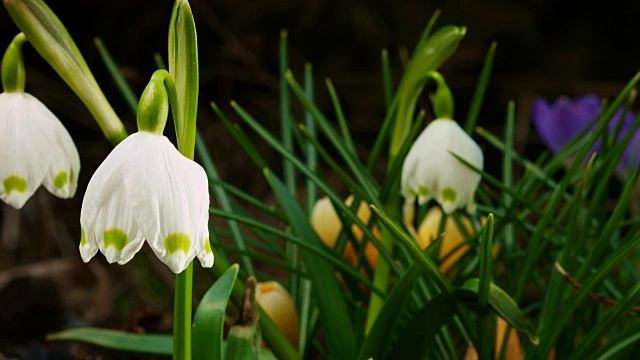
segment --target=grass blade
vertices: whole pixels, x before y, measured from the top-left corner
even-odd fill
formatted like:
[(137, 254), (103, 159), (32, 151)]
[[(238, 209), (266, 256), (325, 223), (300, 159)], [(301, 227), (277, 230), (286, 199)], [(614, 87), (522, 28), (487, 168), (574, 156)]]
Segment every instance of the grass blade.
[(193, 337), (192, 343), (194, 360), (200, 360), (221, 359), (223, 354), (223, 335), (225, 315), (225, 310), (234, 284), (237, 277), (239, 268), (237, 264), (234, 264), (213, 284), (203, 297), (195, 313), (192, 333)]
[[(301, 250), (301, 254), (311, 280), (314, 285), (313, 289), (320, 312), (329, 352), (337, 359), (353, 359), (356, 354), (356, 345), (355, 334), (340, 286), (337, 281), (332, 266), (326, 261), (305, 250)], [(265, 168), (265, 176), (285, 214), (289, 218), (292, 231), (302, 238), (319, 247), (321, 243), (296, 201), (288, 192), (284, 184)]]

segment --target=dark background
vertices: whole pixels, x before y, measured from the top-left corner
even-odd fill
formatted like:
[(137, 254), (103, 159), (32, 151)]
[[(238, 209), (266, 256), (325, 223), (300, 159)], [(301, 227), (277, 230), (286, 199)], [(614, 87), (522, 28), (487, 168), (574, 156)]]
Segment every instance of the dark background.
[[(591, 92), (607, 97), (614, 96), (640, 69), (640, 2), (634, 1), (459, 1), (247, 1), (191, 0), (198, 32), (201, 73), (199, 125), (223, 178), (262, 199), (269, 200), (269, 191), (259, 171), (248, 161), (210, 110), (208, 101), (215, 101), (231, 116), (229, 101), (234, 99), (274, 132), (278, 132), (278, 41), (281, 28), (289, 31), (290, 66), (299, 80), (305, 62), (314, 63), (317, 103), (331, 118), (333, 114), (324, 85), (325, 76), (333, 81), (356, 141), (364, 157), (384, 117), (380, 65), (380, 50), (388, 47), (396, 86), (404, 63), (434, 10), (443, 9), (437, 25), (466, 25), (468, 33), (455, 54), (441, 69), (456, 98), (456, 118), (464, 119), (483, 59), (492, 41), (498, 42), (493, 74), (478, 124), (501, 136), (507, 101), (516, 100), (517, 110), (516, 147), (531, 157), (544, 150), (528, 119), (532, 97), (539, 94), (551, 99), (564, 94), (571, 96)], [(60, 200), (40, 189), (20, 212), (0, 203), (0, 293), (18, 275), (59, 271), (59, 280), (72, 273), (75, 277), (67, 283), (18, 285), (0, 299), (20, 301), (35, 296), (28, 291), (33, 288), (39, 298), (60, 298), (65, 301), (46, 303), (64, 308), (62, 318), (53, 317), (42, 324), (43, 333), (64, 324), (104, 324), (120, 328), (167, 331), (166, 311), (171, 309), (172, 275), (152, 256), (137, 256), (132, 263), (150, 263), (151, 271), (142, 266), (108, 266), (100, 254), (87, 266), (78, 262), (79, 214), (83, 192), (92, 173), (111, 149), (82, 103), (28, 44), (23, 46), (27, 72), (27, 91), (39, 98), (61, 119), (71, 134), (81, 154), (82, 167), (78, 192), (73, 200)], [(93, 44), (94, 36), (102, 39), (139, 95), (155, 69), (154, 54), (166, 55), (168, 25), (173, 2), (169, 1), (106, 1), (50, 0), (48, 4), (68, 28), (106, 95), (130, 132), (135, 131), (135, 118), (112, 83)], [(0, 340), (3, 330), (23, 342), (36, 335), (12, 331), (22, 320), (17, 314), (0, 314)], [(18, 31), (4, 9), (0, 9), (0, 47), (4, 49)], [(89, 294), (77, 295), (74, 299), (85, 299), (83, 311), (68, 309), (69, 291), (85, 287)], [(484, 156), (489, 169), (500, 161), (499, 153), (487, 148)], [(277, 171), (281, 160), (264, 145), (258, 144)], [(16, 308), (14, 304), (0, 304), (0, 312)], [(120, 299), (126, 295), (134, 299), (123, 303)], [(424, 95), (420, 106), (428, 106)], [(294, 101), (297, 116), (301, 107)]]

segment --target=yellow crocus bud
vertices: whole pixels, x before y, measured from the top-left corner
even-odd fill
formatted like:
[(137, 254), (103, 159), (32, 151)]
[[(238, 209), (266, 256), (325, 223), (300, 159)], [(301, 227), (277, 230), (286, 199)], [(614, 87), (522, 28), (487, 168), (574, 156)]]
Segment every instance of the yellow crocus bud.
[[(509, 335), (502, 359), (517, 360), (521, 360), (525, 358), (523, 350), (517, 332), (515, 328), (511, 328), (509, 331)], [(496, 335), (494, 347), (494, 358), (499, 360), (508, 324), (503, 318), (499, 317), (498, 316), (496, 324)], [(467, 360), (477, 360), (478, 356), (477, 352), (473, 345), (469, 343), (464, 359)], [(550, 355), (549, 360), (556, 359)]]
[[(329, 198), (325, 196), (316, 202), (311, 214), (311, 223), (313, 228), (325, 245), (332, 249), (334, 248), (342, 228), (342, 224)], [(367, 242), (365, 249), (365, 255), (372, 269), (375, 269), (378, 254), (378, 250), (371, 242)], [(356, 216), (364, 223), (367, 224), (371, 216), (371, 210), (365, 201), (361, 201), (356, 212)], [(347, 242), (343, 252), (343, 258), (353, 265), (357, 265), (357, 253), (351, 243)], [(352, 228), (353, 235), (358, 242), (362, 242), (363, 233), (359, 227), (354, 224)], [(380, 235), (378, 229), (375, 225), (372, 229), (373, 234), (378, 240)], [(351, 206), (354, 197), (351, 195), (345, 201), (346, 206)]]
[(284, 334), (294, 347), (298, 347), (299, 326), (299, 322), (297, 310), (293, 299), (285, 288), (277, 282), (273, 281), (261, 282), (256, 284), (256, 300), (262, 308), (269, 316), (280, 330)]
[[(452, 217), (448, 217), (444, 229), (444, 234), (441, 240), (440, 248), (438, 257), (441, 262), (439, 266), (441, 272), (445, 274), (469, 249), (469, 245), (466, 243), (464, 235)], [(441, 207), (433, 206), (427, 213), (419, 227), (417, 239), (419, 246), (424, 249), (441, 236), (439, 232), (442, 215)], [(471, 221), (465, 217), (461, 217), (462, 223), (468, 234), (473, 236), (474, 232)]]
[[(510, 328), (507, 343), (504, 352), (504, 359), (509, 359), (520, 360), (524, 359), (524, 354), (516, 328)], [(505, 338), (508, 323), (502, 318), (498, 316), (496, 324), (496, 337), (494, 350), (497, 358), (500, 354)]]

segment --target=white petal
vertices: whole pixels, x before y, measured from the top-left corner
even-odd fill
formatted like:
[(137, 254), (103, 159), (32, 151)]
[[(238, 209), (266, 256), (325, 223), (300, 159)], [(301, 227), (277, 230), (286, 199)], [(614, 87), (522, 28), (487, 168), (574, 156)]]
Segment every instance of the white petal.
[(0, 199), (17, 209), (21, 208), (41, 184), (50, 166), (53, 154), (51, 149), (55, 147), (57, 135), (57, 119), (41, 102), (29, 94), (25, 93), (1, 93), (0, 98)]
[[(87, 237), (84, 227), (81, 227), (81, 240), (79, 245), (79, 249), (81, 256), (82, 260), (86, 263), (97, 253), (98, 247), (95, 240), (95, 236), (91, 236)], [(89, 233), (92, 234), (94, 233)]]
[(413, 203), (417, 194), (416, 189), (417, 189), (416, 176), (417, 167), (419, 163), (420, 144), (419, 139), (424, 135), (424, 129), (418, 140), (411, 147), (404, 161), (401, 176), (401, 192), (407, 202)]
[[(140, 132), (140, 136), (145, 136), (144, 146), (140, 146), (125, 165), (124, 174), (125, 186), (138, 224), (144, 236), (158, 257), (175, 273), (182, 272), (198, 253), (202, 252), (208, 232), (208, 209), (209, 203), (208, 184), (205, 172), (199, 165), (181, 155), (166, 137), (149, 133)], [(210, 257), (203, 254), (203, 264), (208, 265)]]
[(120, 171), (123, 164), (128, 158), (140, 145), (140, 139), (137, 133), (129, 136), (115, 147), (95, 172), (89, 182), (84, 196), (81, 211), (81, 226), (86, 229), (93, 226), (98, 211), (105, 201), (105, 197), (123, 185), (121, 173), (118, 175), (119, 181), (110, 180), (119, 169)]
[(95, 236), (95, 240), (100, 250), (104, 255), (109, 263), (117, 262), (122, 265), (132, 259), (134, 255), (138, 252), (144, 243), (144, 239), (135, 221), (130, 204), (128, 204), (128, 196), (125, 190), (122, 180), (122, 168), (116, 171), (112, 177), (113, 183), (117, 182), (119, 186), (112, 192), (106, 195), (97, 215), (94, 228), (91, 236)]
[(83, 200), (81, 211), (80, 220), (85, 241), (81, 241), (80, 248), (80, 252), (84, 261), (87, 262), (94, 256), (98, 249), (97, 240), (97, 235), (104, 231), (104, 229), (96, 230), (97, 217), (102, 207), (109, 202), (112, 194), (119, 191), (125, 192), (122, 176), (122, 165), (130, 154), (135, 151), (139, 144), (138, 138), (133, 134), (116, 146), (94, 173), (88, 184)]
[(432, 121), (425, 129), (413, 145), (408, 155), (403, 168), (403, 194), (410, 192), (418, 195), (420, 205), (426, 203), (429, 199), (434, 198), (440, 203), (446, 213), (450, 213), (463, 206), (469, 206), (472, 202), (475, 191), (480, 181), (480, 176), (457, 159), (452, 154), (456, 154), (478, 168), (483, 169), (483, 155), (478, 145), (462, 129), (455, 121), (441, 119)]
[(206, 237), (202, 243), (203, 244), (198, 245), (197, 256), (200, 262), (202, 267), (209, 268), (213, 266), (214, 262), (214, 256), (211, 250), (208, 233)]
[(57, 145), (53, 152), (52, 162), (47, 175), (44, 180), (43, 184), (49, 192), (61, 198), (69, 198), (74, 196), (77, 188), (77, 181), (80, 168), (80, 160), (78, 152), (72, 139), (67, 131), (62, 124), (58, 121), (58, 138)]

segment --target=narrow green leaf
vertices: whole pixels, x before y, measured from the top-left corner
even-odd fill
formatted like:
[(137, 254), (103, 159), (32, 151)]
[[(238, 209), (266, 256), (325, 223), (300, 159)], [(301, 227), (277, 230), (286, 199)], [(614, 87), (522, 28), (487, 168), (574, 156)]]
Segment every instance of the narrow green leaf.
[(605, 344), (590, 354), (591, 359), (604, 360), (614, 359), (616, 354), (621, 351), (632, 345), (640, 340), (640, 322), (635, 322), (621, 331), (613, 337), (609, 338)]
[(493, 41), (486, 56), (471, 102), (466, 120), (464, 124), (464, 129), (468, 134), (472, 134), (474, 128), (483, 103), (491, 72), (493, 65), (497, 42)]
[(415, 258), (423, 264), (427, 272), (428, 277), (432, 279), (440, 288), (444, 292), (450, 294), (453, 292), (453, 287), (440, 271), (438, 267), (431, 258), (429, 258), (423, 250), (419, 246), (415, 240), (408, 234), (394, 221), (379, 209), (372, 205), (371, 207), (375, 213), (379, 216), (382, 222), (398, 240), (412, 252)]
[[(236, 103), (232, 101), (232, 105), (240, 117), (256, 131), (268, 144), (282, 155), (290, 160), (296, 167), (300, 171), (308, 178), (313, 180), (318, 186), (332, 201), (338, 212), (342, 212), (348, 217), (350, 221), (357, 225), (367, 238), (371, 239), (375, 239), (375, 237), (367, 225), (360, 220), (353, 211), (350, 211), (343, 201), (329, 185), (318, 176), (315, 172), (306, 166), (293, 154), (289, 152), (262, 126), (249, 114)], [(374, 246), (377, 248), (382, 259), (387, 262), (396, 273), (400, 273), (398, 268), (388, 251), (378, 242), (373, 241)], [(367, 194), (360, 194), (368, 201), (376, 201), (377, 198), (369, 198), (365, 196)]]
[[(209, 178), (215, 181), (221, 181), (219, 174), (202, 138), (198, 132), (196, 132), (196, 145), (203, 167)], [(226, 192), (222, 187), (215, 185), (211, 187), (214, 195), (220, 207), (226, 211), (232, 211), (230, 200)], [(247, 248), (242, 234), (240, 228), (236, 222), (232, 221), (228, 221), (228, 225), (235, 243), (240, 250), (246, 250)], [(242, 256), (241, 261), (243, 268), (249, 276), (255, 276), (255, 270), (250, 258), (246, 256)]]
[[(280, 32), (279, 51), (279, 79), (280, 113), (281, 137), (282, 144), (289, 152), (293, 152), (293, 146), (291, 110), (289, 91), (285, 75), (288, 68), (288, 37), (286, 29)], [(290, 192), (295, 196), (296, 192), (295, 170), (291, 162), (283, 158), (284, 176), (285, 182)]]
[(349, 168), (356, 179), (367, 192), (367, 199), (378, 206), (382, 206), (377, 200), (377, 195), (379, 187), (371, 174), (364, 166), (354, 153), (349, 150), (345, 144), (345, 139), (341, 138), (335, 131), (327, 119), (305, 95), (303, 90), (298, 83), (289, 70), (286, 76), (292, 90), (299, 100), (312, 115), (317, 124), (327, 137)]
[[(351, 190), (353, 192), (360, 195), (365, 194), (365, 190), (348, 174), (342, 168), (334, 159), (327, 149), (321, 145), (317, 138), (313, 137), (305, 127), (300, 124), (299, 127), (301, 132), (308, 144), (314, 148), (324, 161), (331, 169)], [(310, 205), (313, 207), (315, 200)], [(310, 178), (307, 180), (313, 183)]]
[[(209, 179), (210, 183), (214, 183), (209, 186), (219, 186), (225, 190), (229, 195), (233, 195), (234, 197), (245, 202), (254, 207), (262, 211), (266, 214), (275, 218), (279, 220), (284, 221), (285, 219), (284, 215), (280, 212), (272, 205), (267, 204), (237, 187), (227, 183), (222, 180), (215, 180)], [(199, 147), (196, 147), (197, 152)]]
[(573, 351), (569, 360), (577, 360), (587, 358), (599, 344), (599, 340), (606, 336), (608, 331), (614, 326), (621, 316), (626, 314), (637, 299), (640, 292), (640, 284), (636, 284), (623, 299), (619, 301), (613, 309), (591, 329), (581, 341), (579, 346)]
[(195, 313), (192, 333), (193, 337), (192, 342), (194, 360), (209, 360), (221, 359), (223, 354), (223, 333), (225, 312), (228, 301), (240, 267), (235, 263), (213, 284), (203, 297)]
[(417, 51), (421, 48), (428, 39), (435, 24), (441, 13), (441, 9), (436, 9), (429, 20), (427, 24), (423, 30), (414, 50), (412, 57), (414, 56)]
[[(295, 153), (293, 141), (293, 123), (291, 115), (291, 105), (289, 89), (285, 75), (288, 68), (288, 35), (286, 30), (282, 30), (280, 34), (279, 49), (279, 72), (280, 118), (281, 140), (283, 146), (289, 153)], [(283, 158), (283, 178), (288, 190), (293, 197), (297, 197), (297, 189), (296, 174), (294, 166), (287, 158)], [(287, 262), (290, 267), (297, 268), (299, 261), (299, 251), (296, 245), (292, 243), (286, 243), (286, 248)], [(294, 300), (298, 298), (299, 279), (296, 272), (288, 272), (288, 288)]]
[(423, 265), (416, 260), (397, 282), (391, 291), (368, 334), (360, 350), (358, 359), (363, 360), (369, 359), (372, 357), (376, 357), (383, 353), (385, 344), (388, 342), (389, 330), (393, 328), (404, 303), (408, 299), (416, 281), (423, 270)]
[(489, 214), (482, 232), (480, 248), (480, 268), (479, 273), (478, 296), (478, 340), (475, 345), (480, 358), (484, 359), (489, 358), (492, 350), (493, 338), (491, 329), (492, 329), (493, 318), (487, 308), (490, 296), (490, 289), (492, 277), (492, 257), (493, 233), (494, 221), (493, 214)]
[[(319, 309), (329, 351), (336, 359), (353, 359), (356, 354), (355, 334), (340, 286), (337, 281), (333, 268), (328, 262), (315, 256), (311, 253), (301, 249), (301, 254), (306, 268), (314, 285), (313, 289)], [(283, 183), (267, 169), (265, 169), (265, 176), (285, 214), (289, 217), (292, 230), (295, 234), (317, 246), (321, 243), (295, 199), (290, 195)]]
[(389, 112), (393, 99), (393, 87), (392, 83), (391, 70), (389, 60), (388, 50), (385, 47), (381, 52), (381, 65), (382, 69), (383, 91), (385, 103), (385, 111)]
[(218, 106), (215, 102), (210, 102), (210, 105), (225, 127), (237, 143), (256, 165), (258, 167), (262, 169), (268, 165), (260, 153), (242, 130), (238, 127), (233, 125), (231, 122)]
[(133, 90), (122, 74), (117, 64), (100, 38), (94, 38), (94, 43), (109, 73), (130, 109), (134, 114), (137, 110), (138, 102), (138, 98), (133, 91)]
[(544, 335), (541, 345), (536, 349), (539, 353), (544, 354), (549, 352), (552, 346), (557, 340), (561, 333), (565, 330), (565, 326), (571, 316), (582, 306), (583, 302), (587, 299), (590, 292), (617, 266), (619, 266), (621, 260), (640, 244), (640, 235), (627, 242), (610, 255), (608, 256), (606, 261), (592, 275), (575, 294), (571, 295), (571, 300), (564, 305), (562, 311), (558, 312), (558, 317), (549, 318), (548, 327), (544, 329), (542, 335)]
[(187, 0), (176, 0), (170, 22), (168, 41), (168, 50), (169, 70), (175, 85), (179, 104), (177, 113), (179, 118), (174, 119), (179, 148), (183, 146), (189, 153), (183, 154), (189, 158), (193, 158), (198, 103), (199, 85), (199, 74), (197, 36), (195, 24), (190, 6)]
[(352, 153), (357, 158), (357, 152), (351, 136), (347, 121), (345, 117), (337, 94), (331, 80), (329, 78), (325, 79), (325, 80), (336, 115), (341, 133), (345, 143), (345, 145)]
[(209, 209), (209, 212), (213, 215), (234, 220), (246, 224), (251, 227), (263, 230), (281, 238), (288, 242), (291, 242), (308, 250), (315, 255), (320, 257), (326, 261), (339, 268), (343, 273), (352, 277), (357, 281), (377, 292), (377, 289), (373, 289), (371, 282), (352, 266), (343, 259), (332, 255), (323, 245), (319, 245), (304, 239), (300, 236), (293, 235), (274, 228), (262, 222), (256, 220), (247, 216), (243, 216), (236, 213), (230, 213), (214, 209)]
[[(515, 103), (510, 101), (507, 108), (506, 123), (505, 127), (503, 159), (502, 164), (502, 178), (503, 182), (506, 187), (513, 187), (513, 165), (512, 161), (514, 151), (513, 147), (514, 139), (515, 117)], [(515, 229), (513, 224), (509, 223), (504, 226), (503, 234), (506, 251), (508, 257), (512, 255), (515, 249)], [(508, 194), (503, 194), (503, 201), (507, 208), (510, 209), (513, 202), (511, 196)], [(495, 42), (494, 42), (490, 51), (495, 50)]]
[(394, 344), (388, 357), (390, 359), (402, 359), (425, 358), (425, 356), (433, 346), (437, 335), (443, 325), (453, 318), (457, 310), (455, 297), (445, 294), (439, 294), (431, 299), (421, 308), (415, 314), (408, 326), (400, 333), (398, 342)]
[[(304, 91), (305, 95), (310, 101), (314, 101), (313, 67), (310, 62), (305, 64), (304, 85)], [(306, 177), (306, 193), (307, 213), (310, 214), (317, 199), (317, 188), (314, 182), (310, 179)], [(312, 114), (309, 111), (305, 110), (303, 118), (306, 131), (307, 139), (315, 139), (317, 135), (315, 125)], [(309, 141), (306, 142), (306, 164), (308, 168), (312, 169), (317, 166), (318, 159), (315, 145)]]
[[(308, 276), (306, 274), (297, 269), (290, 268), (286, 263), (277, 261), (271, 256), (267, 255), (263, 255), (259, 253), (254, 250), (240, 250), (233, 245), (225, 242), (211, 240), (211, 246), (216, 247), (220, 250), (221, 249), (228, 253), (235, 253), (235, 254), (247, 256), (253, 260), (267, 264), (273, 267), (281, 269), (285, 271), (295, 271), (299, 275), (304, 277)], [(264, 246), (260, 247), (256, 244), (256, 248), (261, 249), (264, 251), (269, 251), (268, 247)], [(265, 279), (265, 276), (270, 276), (267, 274), (262, 274), (261, 279)], [(215, 234), (221, 235), (219, 230)]]
[(608, 240), (612, 238), (613, 233), (617, 230), (620, 222), (626, 214), (636, 188), (638, 178), (640, 174), (640, 168), (638, 168), (627, 182), (624, 187), (619, 200), (613, 212), (609, 217), (604, 227), (600, 230), (598, 240), (590, 250), (578, 271), (576, 278), (578, 281), (582, 281), (596, 263), (596, 259), (601, 257), (609, 243)]
[(493, 236), (494, 218), (493, 214), (489, 214), (483, 229), (482, 236), (480, 258), (479, 284), (478, 293), (478, 304), (480, 308), (484, 308), (488, 303), (490, 295), (490, 288), (492, 276), (492, 254)]
[(370, 153), (366, 165), (369, 172), (373, 171), (379, 159), (385, 144), (386, 144), (389, 139), (391, 131), (398, 105), (398, 99), (397, 94), (393, 99), (389, 108), (386, 113), (385, 117), (376, 137), (374, 144)]
[[(526, 318), (513, 299), (503, 290), (495, 284), (490, 284), (488, 303), (495, 312), (506, 321), (515, 328), (527, 335), (532, 344), (539, 344), (539, 338), (533, 326)], [(466, 281), (460, 288), (456, 289), (456, 294), (462, 300), (478, 301), (479, 288), (480, 282), (478, 278), (473, 278)]]
[(47, 335), (47, 341), (74, 341), (87, 343), (115, 350), (142, 353), (172, 356), (173, 342), (171, 335), (151, 334), (136, 334), (106, 329), (96, 328), (76, 328)]
[[(302, 279), (300, 285), (300, 290), (298, 298), (299, 320), (299, 337), (298, 350), (301, 357), (304, 357), (305, 351), (307, 347), (307, 342), (311, 335), (309, 331), (309, 326), (311, 314), (312, 290), (313, 285), (309, 279)], [(306, 201), (306, 209), (309, 217), (317, 200), (317, 187), (313, 180), (305, 177)], [(304, 91), (307, 98), (314, 102), (314, 93), (313, 70), (311, 63), (306, 63), (304, 77)], [(307, 140), (306, 145), (306, 164), (308, 168), (313, 169), (317, 167), (318, 157), (315, 146)], [(306, 109), (303, 116), (304, 123), (306, 127), (308, 138), (315, 139), (316, 135), (316, 130), (312, 115)]]

